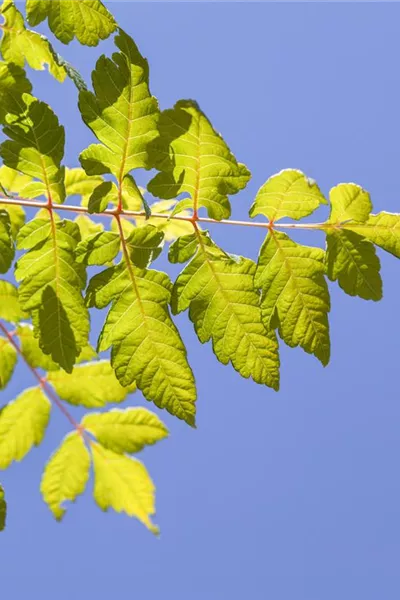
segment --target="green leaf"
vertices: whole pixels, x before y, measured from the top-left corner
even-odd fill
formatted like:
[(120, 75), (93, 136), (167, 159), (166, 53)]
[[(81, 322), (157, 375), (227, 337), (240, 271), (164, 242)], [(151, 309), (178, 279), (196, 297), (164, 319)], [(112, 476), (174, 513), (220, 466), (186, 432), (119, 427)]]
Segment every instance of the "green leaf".
[(89, 283), (87, 294), (87, 306), (92, 307), (103, 308), (112, 303), (98, 342), (98, 351), (106, 350), (112, 345), (111, 363), (121, 384), (125, 386), (135, 382), (146, 398), (194, 426), (196, 392), (193, 375), (186, 358), (186, 350), (169, 314), (168, 307), (171, 291), (171, 284), (167, 275), (154, 270), (140, 269), (133, 264), (127, 250), (122, 262), (94, 276)]
[(162, 250), (164, 235), (155, 227), (150, 224), (139, 229), (134, 229), (126, 240), (126, 246), (129, 253), (130, 259), (136, 266), (143, 269), (147, 267), (158, 257)]
[(17, 329), (17, 333), (20, 343), (21, 349), (25, 359), (32, 368), (40, 368), (46, 371), (52, 371), (60, 369), (59, 365), (51, 359), (48, 355), (44, 354), (40, 348), (38, 339), (34, 335), (33, 327), (29, 324), (20, 324)]
[(112, 15), (99, 0), (26, 0), (27, 19), (30, 25), (35, 26), (47, 18), (49, 27), (55, 36), (64, 44), (68, 44), (76, 37), (81, 44), (89, 46), (97, 46), (99, 41), (107, 38), (115, 31), (117, 25)]
[(196, 211), (199, 207), (205, 207), (210, 217), (218, 220), (230, 217), (231, 211), (228, 195), (237, 193), (246, 186), (250, 178), (250, 173), (244, 164), (238, 163), (221, 136), (213, 128), (207, 117), (200, 109), (196, 102), (189, 100), (180, 100), (174, 107), (161, 113), (159, 124), (160, 135), (151, 145), (151, 155), (154, 165), (160, 172), (149, 182), (148, 189), (154, 196), (165, 199), (175, 198), (184, 191), (191, 196), (179, 204), (180, 208), (191, 208)]
[(62, 519), (66, 509), (61, 505), (66, 501), (75, 501), (78, 495), (83, 494), (89, 478), (90, 457), (82, 438), (78, 432), (74, 431), (66, 436), (61, 444), (51, 457), (45, 468), (41, 483), (41, 491), (44, 500), (50, 509), (54, 516), (58, 521)]
[(313, 213), (321, 204), (328, 204), (315, 181), (304, 175), (301, 171), (293, 169), (285, 169), (269, 178), (263, 186), (259, 189), (254, 202), (249, 212), (250, 217), (254, 217), (261, 214), (267, 217), (271, 222), (275, 222), (284, 217), (289, 217), (293, 219), (298, 220)]
[(95, 234), (102, 232), (105, 229), (101, 223), (96, 223), (91, 220), (91, 218), (85, 215), (78, 215), (74, 222), (78, 225), (81, 237), (81, 240), (85, 240), (86, 238), (90, 237)]
[(4, 530), (5, 529), (7, 512), (7, 505), (5, 499), (5, 495), (3, 487), (0, 484), (0, 532)]
[(307, 352), (313, 354), (325, 365), (329, 362), (330, 350), (328, 315), (330, 308), (330, 298), (324, 275), (324, 251), (318, 248), (313, 248), (296, 244), (284, 233), (273, 231), (268, 234), (260, 250), (254, 285), (262, 289), (261, 308), (264, 325), (270, 329), (278, 328), (280, 336), (290, 347), (300, 346)]
[(17, 352), (13, 345), (5, 338), (0, 337), (0, 390), (5, 389), (11, 378), (13, 374), (17, 361)]
[(140, 54), (133, 40), (121, 30), (114, 40), (120, 52), (114, 54), (112, 60), (102, 55), (98, 61), (92, 76), (94, 93), (82, 91), (80, 95), (79, 106), (83, 120), (91, 129), (101, 143), (89, 147), (80, 156), (81, 163), (87, 173), (93, 175), (112, 173), (118, 181), (119, 199), (122, 205), (124, 195), (132, 195), (132, 177), (128, 175), (132, 169), (141, 168), (149, 169), (148, 143), (158, 135), (156, 126), (159, 113), (157, 100), (150, 95), (148, 80), (148, 63)]
[(79, 227), (71, 221), (60, 221), (50, 225), (50, 232), (46, 227), (46, 221), (36, 219), (21, 229), (18, 240), (19, 247), (32, 248), (16, 262), (15, 278), (21, 282), (19, 289), (19, 299), (23, 310), (32, 314), (35, 334), (39, 339), (40, 347), (45, 354), (50, 354), (52, 359), (68, 372), (71, 372), (80, 351), (87, 343), (89, 328), (89, 319), (80, 290), (86, 286), (85, 266), (76, 262), (74, 255), (75, 249), (80, 239)]
[(14, 244), (12, 237), (11, 224), (9, 214), (4, 210), (0, 208), (0, 273), (6, 273), (11, 266), (14, 258), (15, 253)]
[(0, 214), (5, 211), (8, 215), (10, 223), (11, 237), (15, 240), (21, 227), (25, 224), (25, 213), (21, 206), (17, 206), (5, 205), (0, 202)]
[(130, 516), (134, 516), (154, 533), (158, 534), (158, 529), (152, 522), (150, 518), (155, 512), (155, 487), (144, 465), (138, 460), (111, 451), (93, 442), (93, 458), (95, 482), (94, 487), (94, 498), (99, 507), (106, 512), (110, 507), (117, 512), (123, 512)]
[(76, 196), (80, 196), (82, 206), (87, 206), (90, 196), (96, 187), (103, 182), (103, 178), (100, 176), (90, 176), (81, 168), (66, 168), (65, 173), (65, 185), (66, 197)]
[(372, 209), (372, 205), (369, 194), (360, 186), (353, 183), (339, 184), (330, 190), (330, 195), (331, 211), (328, 223), (334, 223), (339, 224), (345, 221), (352, 220), (360, 222), (365, 222), (368, 218)]
[(104, 212), (108, 207), (109, 203), (116, 203), (118, 200), (118, 190), (114, 183), (110, 181), (105, 181), (98, 185), (95, 189), (91, 195), (88, 204), (88, 209), (91, 214)]
[(348, 294), (352, 296), (358, 296), (364, 299), (377, 301), (382, 298), (382, 282), (380, 274), (380, 262), (373, 245), (363, 237), (352, 231), (334, 229), (327, 232), (326, 266), (328, 277), (333, 281), (338, 280), (340, 287)]
[(5, 405), (0, 412), (0, 469), (5, 469), (14, 461), (18, 461), (22, 460), (35, 444), (37, 447), (41, 442), (44, 436), (49, 420), (51, 405), (47, 398), (39, 387), (27, 389), (23, 392), (13, 401)]
[(22, 94), (23, 106), (18, 106), (19, 114), (8, 115), (8, 124), (3, 130), (5, 135), (11, 138), (0, 145), (0, 154), (6, 166), (18, 170), (27, 175), (37, 178), (40, 182), (35, 182), (35, 190), (56, 202), (63, 202), (65, 197), (64, 178), (64, 169), (60, 165), (64, 152), (64, 143), (65, 139), (64, 128), (60, 126), (57, 118), (48, 105), (27, 94)]
[(25, 28), (23, 16), (16, 7), (12, 0), (4, 0), (0, 10), (1, 15), (6, 19), (2, 27), (3, 35), (1, 40), (0, 51), (6, 61), (14, 64), (20, 67), (24, 67), (26, 61), (31, 68), (38, 70), (44, 70), (46, 64), (50, 73), (60, 82), (64, 81), (67, 74), (65, 69), (57, 59), (57, 56), (47, 38), (40, 34)]
[(77, 245), (76, 250), (76, 259), (78, 263), (82, 263), (86, 265), (103, 265), (112, 261), (118, 254), (120, 250), (120, 237), (117, 233), (106, 231), (102, 231), (87, 237)]
[[(170, 219), (154, 216), (152, 216), (148, 219), (141, 217), (135, 217), (135, 221), (138, 228), (147, 224), (155, 226), (164, 233), (164, 237), (165, 241), (170, 242), (182, 236), (189, 234), (193, 232), (193, 225), (189, 221), (174, 219)], [(173, 209), (176, 204), (176, 200), (163, 200), (153, 203), (150, 207), (151, 213), (170, 215)], [(182, 211), (180, 217), (189, 217), (189, 211)]]
[[(198, 247), (195, 255), (176, 280), (172, 296), (172, 309), (175, 314), (189, 308), (189, 315), (194, 324), (199, 340), (204, 343), (212, 339), (214, 351), (219, 361), (225, 364), (231, 362), (234, 368), (244, 377), (250, 377), (258, 383), (267, 385), (277, 390), (279, 389), (279, 364), (278, 345), (274, 331), (266, 331), (262, 323), (259, 305), (259, 294), (255, 291), (253, 282), (256, 266), (251, 260), (241, 257), (235, 260), (224, 253), (204, 234), (197, 236), (198, 240)], [(176, 245), (181, 247), (181, 255), (178, 250), (172, 249), (171, 253), (180, 257), (186, 257), (191, 246), (190, 236), (185, 237), (186, 246), (182, 254), (182, 243)]]
[(23, 110), (23, 102), (22, 97), (24, 93), (30, 93), (32, 90), (32, 86), (30, 82), (27, 78), (24, 70), (13, 63), (7, 63), (0, 60), (0, 122), (6, 125), (8, 113), (13, 114), (21, 106)]
[(93, 434), (102, 446), (119, 454), (126, 453), (132, 454), (141, 451), (146, 445), (152, 445), (168, 436), (168, 430), (159, 417), (145, 408), (136, 408), (118, 409), (113, 409), (105, 413), (94, 413), (86, 415), (83, 417), (81, 424), (87, 431)]
[(382, 212), (375, 215), (370, 215), (369, 219), (364, 223), (359, 223), (355, 224), (349, 223), (343, 227), (361, 235), (384, 250), (392, 254), (396, 257), (400, 258), (400, 214)]
[(123, 402), (128, 394), (134, 390), (134, 388), (122, 387), (118, 381), (112, 368), (109, 362), (105, 360), (96, 362), (75, 366), (72, 373), (68, 374), (63, 371), (55, 371), (48, 374), (48, 381), (52, 384), (60, 398), (74, 405), (83, 406), (90, 408), (96, 408), (104, 406), (110, 403), (118, 403)]
[(16, 287), (8, 281), (0, 280), (0, 319), (3, 319), (11, 323), (18, 323), (22, 319), (26, 317), (26, 315), (21, 308), (18, 301), (18, 292)]

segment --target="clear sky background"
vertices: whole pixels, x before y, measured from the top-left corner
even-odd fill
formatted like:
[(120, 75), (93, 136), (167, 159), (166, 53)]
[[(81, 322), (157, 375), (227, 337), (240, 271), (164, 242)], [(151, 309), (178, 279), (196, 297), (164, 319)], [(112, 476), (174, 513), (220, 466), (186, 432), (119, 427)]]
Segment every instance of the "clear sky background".
[[(68, 429), (67, 421), (54, 410), (46, 441), (19, 464), (1, 475), (10, 502), (7, 529), (0, 537), (0, 586), (2, 598), (52, 600), (124, 598), (187, 600), (397, 600), (400, 596), (400, 507), (399, 286), (400, 266), (395, 258), (380, 251), (385, 299), (377, 304), (345, 296), (336, 284), (330, 285), (333, 306), (331, 314), (332, 361), (326, 369), (299, 349), (281, 348), (282, 384), (279, 394), (241, 378), (230, 366), (223, 366), (214, 359), (210, 345), (200, 346), (185, 313), (177, 320), (188, 348), (199, 390), (197, 431), (162, 412), (172, 436), (141, 455), (157, 486), (157, 522), (161, 528), (161, 539), (155, 538), (135, 520), (111, 512), (104, 515), (95, 505), (89, 491), (70, 507), (63, 524), (55, 523), (39, 494), (39, 482), (44, 463)], [(195, 98), (236, 155), (254, 174), (247, 189), (232, 199), (234, 218), (244, 218), (259, 186), (281, 168), (298, 168), (315, 179), (326, 194), (335, 183), (354, 181), (371, 193), (375, 210), (400, 211), (400, 115), (400, 4), (361, 3), (151, 3), (109, 2), (118, 21), (134, 38), (151, 66), (151, 89), (165, 109), (181, 98)], [(58, 84), (46, 73), (33, 73), (36, 95), (50, 103), (67, 129), (66, 164), (76, 166), (79, 152), (95, 139), (80, 121), (73, 84)], [(263, 236), (262, 230), (214, 226), (212, 234), (226, 250), (256, 258)], [(57, 49), (88, 78), (98, 55), (114, 50), (110, 39), (94, 50), (54, 43)], [(1, 404), (34, 382), (24, 368), (18, 368), (18, 374), (0, 398)], [(320, 232), (296, 235), (297, 241), (323, 246)], [(139, 393), (129, 398), (132, 405), (147, 405)], [(163, 258), (155, 266), (176, 273)], [(101, 317), (93, 315), (94, 326), (98, 332)], [(327, 213), (323, 208), (314, 218), (323, 220)]]

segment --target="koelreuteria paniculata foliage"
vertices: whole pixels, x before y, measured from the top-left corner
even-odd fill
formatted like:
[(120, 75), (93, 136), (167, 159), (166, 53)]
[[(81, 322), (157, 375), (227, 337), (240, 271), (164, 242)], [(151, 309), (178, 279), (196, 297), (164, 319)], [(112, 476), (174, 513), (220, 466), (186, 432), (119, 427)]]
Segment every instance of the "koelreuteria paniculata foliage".
[[(345, 293), (375, 302), (382, 297), (382, 284), (376, 246), (400, 258), (400, 214), (373, 213), (369, 193), (356, 183), (341, 183), (330, 190), (328, 201), (315, 182), (297, 169), (286, 169), (268, 178), (250, 206), (250, 217), (262, 216), (260, 221), (232, 221), (230, 197), (245, 188), (251, 176), (247, 167), (239, 161), (194, 100), (182, 100), (162, 111), (150, 88), (149, 64), (100, 0), (27, 0), (24, 15), (12, 0), (4, 0), (1, 9), (0, 120), (5, 138), (0, 149), (0, 273), (7, 275), (0, 282), (0, 389), (5, 390), (19, 360), (26, 365), (34, 385), (3, 405), (0, 414), (0, 469), (20, 460), (43, 440), (53, 408), (61, 410), (72, 427), (46, 464), (41, 483), (42, 496), (57, 520), (63, 518), (66, 503), (84, 492), (93, 466), (95, 502), (104, 510), (111, 508), (137, 518), (153, 532), (158, 532), (151, 519), (155, 511), (154, 485), (144, 465), (133, 455), (168, 436), (167, 428), (156, 414), (144, 407), (106, 408), (123, 402), (138, 389), (148, 401), (195, 427), (196, 405), (195, 377), (173, 315), (187, 311), (201, 343), (211, 342), (216, 359), (259, 384), (279, 390), (279, 339), (291, 347), (299, 346), (326, 366), (330, 358), (329, 318), (330, 298), (327, 280), (337, 281)], [(64, 164), (65, 130), (44, 98), (35, 98), (25, 68), (46, 70), (60, 83), (71, 77), (77, 88), (77, 102), (83, 123), (91, 130), (94, 140), (70, 168)], [(45, 21), (57, 39), (66, 45), (74, 39), (90, 47), (114, 34), (115, 50), (111, 57), (101, 56), (93, 69), (91, 85), (83, 81), (77, 70), (54, 51), (51, 40), (29, 28)], [(206, 229), (209, 223), (264, 228), (265, 234), (257, 262), (220, 248)], [(285, 232), (301, 228), (322, 230), (326, 236), (326, 249), (298, 244)], [(169, 242), (168, 261), (183, 266), (175, 281), (152, 265)], [(89, 345), (90, 311), (107, 309), (95, 350)], [(300, 224), (281, 219), (301, 220), (328, 203), (331, 211), (324, 222)], [(146, 190), (136, 185), (135, 169), (154, 170)], [(77, 422), (68, 406), (94, 408)], [(0, 486), (0, 530), (4, 527), (6, 510), (4, 492)]]

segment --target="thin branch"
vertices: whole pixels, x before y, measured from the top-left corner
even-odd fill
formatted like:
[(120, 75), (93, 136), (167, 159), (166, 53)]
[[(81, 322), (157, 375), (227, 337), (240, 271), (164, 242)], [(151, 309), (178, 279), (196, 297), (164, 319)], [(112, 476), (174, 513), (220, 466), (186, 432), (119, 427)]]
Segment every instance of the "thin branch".
[[(169, 214), (161, 213), (151, 213), (152, 217), (194, 223), (192, 222), (250, 227), (268, 229), (272, 228), (272, 223), (268, 222), (261, 222), (225, 219), (220, 220), (216, 220), (206, 217), (185, 216), (179, 215), (170, 216)], [(146, 213), (142, 211), (123, 210), (108, 209), (100, 213), (89, 213), (88, 207), (77, 206), (65, 204), (52, 204), (52, 210), (59, 211), (75, 212), (81, 214), (94, 214), (98, 216), (114, 217), (118, 214), (123, 217), (142, 218), (146, 218)], [(39, 209), (49, 208), (48, 202), (40, 202), (17, 197), (10, 198), (0, 196), (0, 204), (23, 206), (31, 207)], [(279, 223), (274, 222), (273, 227), (276, 228), (320, 230), (329, 227), (326, 223)]]
[(15, 332), (9, 332), (4, 325), (0, 321), (0, 331), (5, 335), (9, 342), (14, 348), (18, 354), (23, 360), (37, 381), (39, 385), (51, 401), (55, 404), (68, 420), (75, 429), (83, 436), (84, 434), (82, 427), (75, 420), (57, 396), (52, 387), (48, 383), (28, 361), (23, 353), (21, 348), (14, 339)]

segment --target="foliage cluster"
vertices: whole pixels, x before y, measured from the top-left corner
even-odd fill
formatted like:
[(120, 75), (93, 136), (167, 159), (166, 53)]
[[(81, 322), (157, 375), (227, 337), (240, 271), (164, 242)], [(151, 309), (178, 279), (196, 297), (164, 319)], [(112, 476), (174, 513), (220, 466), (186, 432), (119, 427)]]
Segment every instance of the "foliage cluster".
[[(182, 100), (162, 112), (149, 87), (149, 67), (131, 37), (121, 29), (100, 0), (26, 0), (26, 20), (12, 0), (4, 0), (1, 8), (0, 117), (5, 139), (1, 145), (0, 272), (6, 275), (14, 265), (14, 276), (0, 280), (0, 389), (6, 389), (19, 358), (30, 371), (36, 384), (2, 407), (0, 414), (0, 469), (22, 459), (44, 437), (53, 405), (63, 412), (72, 428), (46, 464), (41, 483), (42, 496), (57, 520), (63, 518), (65, 501), (74, 501), (84, 490), (93, 464), (95, 501), (102, 510), (111, 508), (137, 518), (154, 532), (154, 485), (143, 464), (133, 455), (168, 436), (168, 430), (157, 415), (145, 408), (105, 408), (138, 389), (148, 401), (195, 427), (196, 386), (186, 349), (172, 316), (187, 310), (201, 344), (211, 341), (214, 354), (223, 365), (230, 363), (241, 376), (279, 390), (279, 340), (291, 347), (299, 346), (326, 366), (330, 358), (329, 320), (330, 300), (327, 280), (336, 281), (345, 293), (377, 302), (383, 295), (377, 246), (400, 258), (400, 215), (383, 212), (373, 215), (369, 193), (355, 183), (341, 183), (330, 190), (328, 202), (315, 182), (297, 169), (286, 169), (268, 178), (257, 194), (248, 215), (261, 221), (233, 221), (229, 197), (246, 188), (251, 172), (234, 155), (194, 100)], [(64, 166), (65, 131), (49, 104), (34, 96), (25, 68), (46, 70), (61, 83), (68, 77), (76, 84), (80, 114), (97, 141), (80, 153), (80, 168)], [(65, 44), (76, 38), (82, 45), (93, 46), (114, 34), (115, 51), (111, 57), (101, 56), (93, 70), (91, 91), (75, 68), (56, 53), (48, 39), (29, 28), (46, 20), (53, 35)], [(221, 249), (205, 228), (211, 223), (263, 228), (266, 234), (257, 262)], [(298, 244), (285, 233), (295, 228), (318, 229), (326, 234), (326, 249)], [(168, 261), (184, 265), (175, 281), (152, 265), (164, 248), (169, 241)], [(95, 351), (89, 344), (90, 310), (108, 309)], [(298, 221), (329, 204), (329, 217), (320, 223), (294, 223), (283, 219)], [(138, 186), (132, 173), (137, 169), (154, 170), (146, 191)], [(97, 409), (76, 422), (67, 405)], [(0, 487), (0, 529), (5, 521), (4, 491)], [(110, 349), (110, 358), (98, 357)]]

